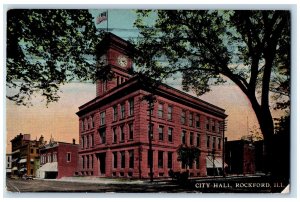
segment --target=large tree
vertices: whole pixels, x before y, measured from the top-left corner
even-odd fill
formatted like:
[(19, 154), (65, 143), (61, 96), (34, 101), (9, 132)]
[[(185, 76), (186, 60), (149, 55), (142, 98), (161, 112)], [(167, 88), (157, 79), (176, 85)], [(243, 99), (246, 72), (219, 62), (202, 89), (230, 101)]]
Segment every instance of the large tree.
[(100, 39), (91, 15), (88, 10), (56, 9), (13, 9), (7, 11), (7, 75), (6, 77), (7, 87), (15, 90), (8, 92), (7, 98), (20, 105), (30, 105), (32, 96), (41, 95), (45, 99), (47, 103), (59, 100), (59, 89), (60, 85), (76, 80), (93, 80), (95, 73), (95, 47)]
[(192, 90), (200, 95), (210, 90), (210, 85), (221, 83), (228, 79), (237, 85), (249, 100), (255, 113), (268, 149), (274, 133), (274, 124), (271, 112), (271, 98), (275, 96), (277, 101), (281, 99), (276, 108), (286, 108), (289, 104), (289, 83), (290, 53), (290, 11), (224, 11), (184, 10), (162, 10), (154, 11), (144, 10), (138, 12), (138, 18), (135, 23), (136, 27), (140, 30), (141, 37), (136, 42), (138, 52), (136, 60), (141, 69), (156, 78), (166, 78), (175, 73), (181, 72), (183, 90)]

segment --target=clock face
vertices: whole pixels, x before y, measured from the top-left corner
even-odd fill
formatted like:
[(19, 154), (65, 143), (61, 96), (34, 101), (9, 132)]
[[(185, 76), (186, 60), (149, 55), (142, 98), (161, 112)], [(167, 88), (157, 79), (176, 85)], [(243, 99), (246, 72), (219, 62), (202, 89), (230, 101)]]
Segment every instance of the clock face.
[(126, 57), (122, 55), (120, 56), (118, 56), (117, 61), (118, 64), (122, 67), (126, 67), (128, 63), (128, 61), (127, 57)]

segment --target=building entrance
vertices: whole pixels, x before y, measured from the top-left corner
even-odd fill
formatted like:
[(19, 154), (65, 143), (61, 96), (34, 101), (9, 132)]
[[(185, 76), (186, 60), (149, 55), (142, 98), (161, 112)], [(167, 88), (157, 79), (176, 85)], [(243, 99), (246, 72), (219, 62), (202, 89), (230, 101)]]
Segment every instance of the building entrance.
[(105, 170), (106, 166), (106, 153), (99, 153), (98, 155), (99, 161), (100, 175), (105, 175), (106, 169)]

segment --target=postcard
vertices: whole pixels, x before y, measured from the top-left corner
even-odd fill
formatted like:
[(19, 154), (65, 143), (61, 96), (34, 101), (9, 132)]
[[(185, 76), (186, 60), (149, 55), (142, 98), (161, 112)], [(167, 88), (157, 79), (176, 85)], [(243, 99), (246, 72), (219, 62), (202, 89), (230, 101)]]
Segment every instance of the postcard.
[(169, 10), (106, 9), (7, 9), (6, 70), (6, 191), (10, 193), (65, 192), (112, 193), (290, 193), (291, 172), (290, 146), (291, 133), (290, 125), (291, 41), (291, 10), (286, 9), (244, 10), (205, 10), (201, 9)]

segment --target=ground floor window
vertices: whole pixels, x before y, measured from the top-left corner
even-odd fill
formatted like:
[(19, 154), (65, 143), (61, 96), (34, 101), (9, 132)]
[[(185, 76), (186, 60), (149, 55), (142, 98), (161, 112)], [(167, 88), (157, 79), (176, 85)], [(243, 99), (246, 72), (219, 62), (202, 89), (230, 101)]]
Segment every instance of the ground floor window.
[(129, 152), (129, 168), (134, 168), (134, 152), (135, 151), (131, 150)]
[(123, 150), (121, 153), (120, 151), (121, 157), (121, 168), (125, 168), (125, 153)]
[(170, 168), (170, 170), (173, 166), (172, 167), (173, 161), (173, 153), (172, 152), (168, 152), (168, 168)]
[(113, 168), (117, 168), (117, 152), (113, 152)]
[(163, 151), (158, 151), (158, 168), (163, 168)]

